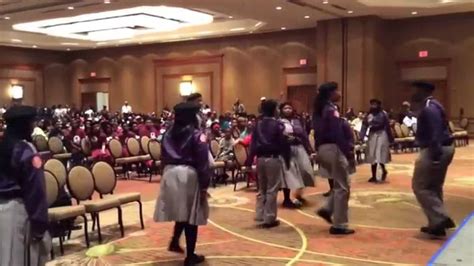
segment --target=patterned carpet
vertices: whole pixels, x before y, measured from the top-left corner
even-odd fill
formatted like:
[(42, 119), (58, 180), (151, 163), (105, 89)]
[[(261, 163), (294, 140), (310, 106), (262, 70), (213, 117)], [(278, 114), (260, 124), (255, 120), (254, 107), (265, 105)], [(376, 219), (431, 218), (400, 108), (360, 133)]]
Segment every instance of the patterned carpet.
[[(231, 186), (212, 189), (210, 224), (204, 227), (200, 227), (197, 251), (207, 256), (206, 265), (332, 265), (336, 264), (357, 265), (424, 265), (446, 240), (429, 239), (418, 232), (419, 227), (426, 224), (426, 220), (411, 191), (411, 177), (416, 154), (393, 154), (393, 163), (388, 166), (389, 174), (388, 182), (384, 184), (371, 184), (366, 182), (370, 174), (369, 165), (361, 165), (352, 179), (352, 187), (350, 205), (350, 221), (357, 233), (350, 236), (333, 236), (328, 233), (328, 225), (314, 215), (314, 211), (323, 201), (322, 193), (328, 189), (326, 180), (317, 178), (318, 187), (305, 190), (309, 205), (299, 210), (279, 209), (279, 217), (282, 222), (281, 226), (273, 229), (257, 229), (253, 220), (254, 214), (255, 190), (242, 187), (238, 192), (233, 192)], [(183, 257), (166, 251), (173, 224), (157, 224), (152, 221), (155, 200), (159, 190), (158, 176), (152, 183), (138, 179), (119, 182), (115, 193), (137, 191), (142, 193), (146, 223), (146, 230), (140, 230), (138, 223), (137, 206), (132, 204), (124, 208), (124, 218), (126, 225), (126, 237), (120, 239), (115, 212), (104, 213), (101, 217), (101, 222), (104, 226), (105, 243), (113, 250), (110, 254), (94, 258), (87, 256), (82, 234), (74, 232), (73, 237), (65, 245), (66, 254), (48, 265), (182, 265)], [(449, 212), (458, 224), (474, 210), (474, 146), (457, 148), (454, 161), (449, 170), (445, 186), (445, 203)], [(91, 234), (92, 244), (97, 245), (97, 235)]]

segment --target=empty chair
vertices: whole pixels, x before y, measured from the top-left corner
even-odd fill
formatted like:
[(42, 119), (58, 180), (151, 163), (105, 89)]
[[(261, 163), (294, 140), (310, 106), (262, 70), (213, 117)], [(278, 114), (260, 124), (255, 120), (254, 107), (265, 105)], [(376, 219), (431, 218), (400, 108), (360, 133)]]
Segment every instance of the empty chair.
[(49, 149), (53, 155), (53, 158), (61, 160), (66, 160), (71, 158), (71, 153), (66, 153), (64, 147), (62, 140), (58, 137), (51, 137), (48, 141), (48, 145)]
[(61, 187), (65, 186), (67, 177), (67, 172), (66, 168), (62, 162), (57, 159), (52, 158), (54, 159), (49, 159), (44, 165), (44, 169), (54, 174), (59, 183), (59, 187), (61, 188)]
[(147, 136), (142, 136), (140, 140), (140, 146), (141, 148), (143, 153), (145, 154), (149, 154), (148, 143), (150, 142), (150, 138)]
[[(73, 206), (66, 206), (49, 208), (48, 213), (49, 223), (56, 223), (65, 220), (76, 218), (77, 216), (81, 216), (84, 220), (84, 235), (87, 247), (89, 247), (89, 243), (87, 222), (85, 207), (81, 205), (77, 205)], [(50, 206), (57, 200), (59, 193), (60, 184), (57, 179), (53, 173), (49, 171), (45, 171), (45, 181), (48, 206)], [(63, 238), (59, 236), (60, 250), (62, 256), (64, 253), (63, 242)], [(51, 253), (52, 258), (54, 258), (54, 251), (52, 248)]]
[(124, 230), (123, 225), (121, 204), (119, 200), (114, 198), (100, 199), (92, 200), (92, 196), (95, 188), (93, 175), (86, 167), (80, 166), (76, 166), (71, 169), (67, 178), (67, 185), (72, 197), (76, 199), (77, 203), (83, 205), (85, 208), (86, 213), (90, 213), (93, 219), (97, 224), (99, 243), (102, 243), (102, 237), (100, 223), (100, 212), (116, 208), (118, 216), (118, 224), (119, 224), (122, 237), (124, 236)]
[(152, 161), (150, 175), (149, 181), (150, 183), (152, 179), (152, 175), (151, 172), (156, 169), (158, 173), (162, 169), (161, 160), (161, 144), (155, 139), (153, 139), (149, 141), (148, 146), (149, 155), (150, 155)]
[(96, 191), (100, 194), (101, 198), (105, 195), (109, 195), (105, 198), (114, 198), (118, 200), (122, 205), (134, 202), (137, 202), (139, 206), (139, 216), (142, 229), (144, 229), (143, 214), (142, 209), (141, 194), (137, 192), (125, 193), (117, 194), (113, 194), (116, 184), (116, 176), (113, 167), (108, 164), (104, 162), (96, 162), (92, 168), (92, 171), (95, 183), (95, 187)]
[(234, 181), (233, 179), (234, 185), (234, 192), (236, 189), (237, 184), (239, 177), (244, 179), (247, 174), (247, 186), (248, 188), (250, 184), (250, 180), (248, 174), (248, 173), (254, 170), (254, 168), (249, 168), (245, 166), (245, 163), (247, 159), (248, 155), (248, 154), (247, 150), (245, 146), (239, 143), (234, 146), (234, 149), (235, 159), (237, 170), (237, 176), (236, 174)]
[(35, 137), (34, 135), (33, 141), (35, 145), (35, 146), (39, 152), (49, 151), (48, 150), (49, 148), (47, 139), (44, 136), (40, 135), (36, 135)]

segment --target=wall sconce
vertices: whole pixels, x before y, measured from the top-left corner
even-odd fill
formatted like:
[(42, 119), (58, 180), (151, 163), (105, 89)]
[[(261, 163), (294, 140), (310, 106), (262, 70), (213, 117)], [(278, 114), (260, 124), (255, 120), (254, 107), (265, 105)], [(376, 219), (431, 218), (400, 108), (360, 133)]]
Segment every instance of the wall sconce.
[(21, 85), (16, 84), (12, 84), (10, 88), (10, 96), (11, 96), (13, 100), (22, 100), (23, 98), (24, 91), (23, 90), (23, 86)]
[(180, 95), (184, 97), (189, 96), (192, 92), (193, 94), (194, 88), (192, 82), (193, 81), (181, 81), (179, 85), (179, 89)]

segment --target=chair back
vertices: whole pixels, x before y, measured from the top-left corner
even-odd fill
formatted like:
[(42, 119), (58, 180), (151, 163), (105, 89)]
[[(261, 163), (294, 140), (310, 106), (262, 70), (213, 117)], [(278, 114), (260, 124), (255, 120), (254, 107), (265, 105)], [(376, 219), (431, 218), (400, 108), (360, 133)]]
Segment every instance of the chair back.
[(156, 140), (150, 140), (148, 144), (148, 148), (150, 155), (153, 160), (157, 161), (161, 160), (161, 144)]
[(118, 158), (122, 157), (123, 149), (122, 145), (119, 140), (115, 139), (111, 139), (108, 144), (109, 149), (111, 154), (114, 158)]
[(135, 138), (129, 138), (126, 140), (127, 146), (128, 151), (131, 156), (138, 156), (140, 153), (140, 142)]
[(240, 166), (244, 166), (248, 156), (246, 147), (243, 145), (239, 143), (234, 146), (234, 151), (236, 163)]
[(91, 154), (92, 149), (91, 147), (91, 143), (88, 137), (81, 139), (81, 148), (83, 153), (87, 156)]
[(218, 154), (220, 149), (219, 142), (216, 140), (214, 139), (210, 141), (210, 149), (212, 154), (214, 158), (217, 157)]
[(59, 187), (63, 187), (66, 183), (67, 176), (67, 172), (66, 168), (62, 162), (57, 159), (50, 159), (45, 163), (44, 168), (45, 170), (50, 172), (54, 175), (58, 182), (59, 186)]
[(143, 136), (142, 138), (141, 136), (140, 142), (142, 151), (146, 154), (149, 154), (148, 143), (150, 142), (150, 138), (147, 136)]
[(455, 128), (454, 123), (451, 121), (449, 121), (449, 128), (452, 133), (454, 133), (456, 131)]
[(67, 180), (67, 184), (69, 191), (74, 198), (79, 201), (87, 200), (91, 198), (93, 194), (95, 185), (94, 184), (94, 179), (92, 174), (86, 167), (82, 166), (75, 166), (69, 172)]
[(403, 137), (410, 137), (410, 131), (408, 127), (404, 124), (403, 124), (401, 125), (400, 126), (401, 130), (403, 135)]
[(94, 178), (95, 184), (95, 190), (101, 194), (112, 194), (114, 189), (115, 189), (116, 183), (116, 177), (114, 169), (108, 163), (104, 162), (96, 162), (92, 168), (92, 173)]
[(40, 135), (36, 135), (33, 140), (35, 146), (39, 152), (46, 151), (48, 151), (49, 147), (48, 146), (48, 142), (44, 136)]
[(64, 146), (62, 140), (58, 137), (50, 137), (48, 143), (49, 149), (53, 154), (57, 154), (65, 152), (64, 151)]
[(468, 126), (469, 126), (469, 122), (468, 118), (462, 118), (459, 123), (460, 127), (465, 130), (467, 130)]
[(59, 193), (59, 185), (58, 181), (54, 175), (54, 174), (46, 170), (45, 169), (44, 174), (46, 189), (46, 194), (48, 207), (49, 207), (57, 200)]
[[(314, 134), (315, 133), (311, 134), (308, 136), (310, 145), (313, 150), (315, 150), (315, 143)], [(312, 132), (314, 132), (313, 130)]]
[(403, 133), (401, 127), (399, 123), (395, 123), (394, 128), (396, 134), (396, 138), (403, 138)]

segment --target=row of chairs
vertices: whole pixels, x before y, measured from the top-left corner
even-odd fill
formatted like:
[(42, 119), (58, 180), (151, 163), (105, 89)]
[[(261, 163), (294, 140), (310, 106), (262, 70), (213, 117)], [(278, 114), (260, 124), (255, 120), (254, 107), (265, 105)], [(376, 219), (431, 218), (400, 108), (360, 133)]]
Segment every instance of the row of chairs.
[[(93, 223), (93, 231), (97, 224), (98, 242), (102, 243), (102, 236), (100, 222), (100, 213), (107, 210), (117, 209), (118, 221), (122, 237), (124, 236), (123, 219), (121, 206), (130, 203), (137, 202), (139, 206), (139, 216), (142, 230), (144, 228), (143, 213), (142, 209), (141, 194), (134, 192), (130, 193), (114, 194), (114, 190), (116, 186), (116, 175), (113, 167), (104, 162), (98, 162), (94, 164), (90, 170), (84, 166), (75, 166), (68, 173), (63, 163), (57, 159), (49, 159), (44, 166), (47, 196), (49, 206), (56, 202), (60, 190), (66, 186), (70, 194), (76, 201), (78, 205), (48, 208), (49, 222), (56, 223), (81, 216), (84, 220), (84, 235), (87, 247), (89, 247), (88, 222), (86, 214), (91, 216)], [(63, 243), (63, 238), (59, 237), (61, 255), (64, 254)], [(94, 192), (98, 192), (99, 198), (93, 199)]]

